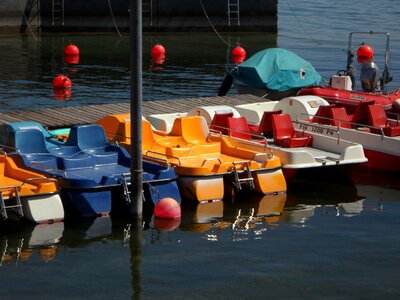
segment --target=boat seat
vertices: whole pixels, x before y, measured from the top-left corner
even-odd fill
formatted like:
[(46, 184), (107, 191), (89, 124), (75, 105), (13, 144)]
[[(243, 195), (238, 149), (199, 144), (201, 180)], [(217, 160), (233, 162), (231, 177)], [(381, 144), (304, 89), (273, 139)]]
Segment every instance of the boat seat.
[(280, 109), (278, 110), (268, 111), (264, 111), (258, 128), (258, 132), (256, 132), (260, 135), (263, 135), (267, 138), (272, 138), (273, 136), (272, 116), (274, 114), (281, 114), (282, 112), (282, 110)]
[(331, 119), (331, 108), (336, 107), (336, 105), (334, 104), (332, 104), (328, 105), (320, 105), (316, 113), (312, 119), (311, 122), (328, 125), (331, 123), (330, 117)]
[(352, 128), (351, 126), (350, 119), (344, 107), (332, 107), (330, 110), (331, 125), (333, 126), (337, 126), (345, 128)]
[(42, 132), (38, 129), (28, 129), (24, 130), (18, 130), (10, 133), (8, 141), (8, 145), (13, 147), (17, 149), (22, 158), (25, 165), (26, 166), (30, 167), (34, 165), (40, 165), (45, 169), (57, 169), (57, 157), (51, 154), (48, 150), (45, 143), (45, 138)]
[(278, 145), (289, 148), (301, 147), (305, 147), (311, 145), (312, 141), (312, 137), (302, 134), (298, 134), (295, 130), (293, 125), (292, 120), (289, 114), (274, 114), (272, 116), (273, 134), (274, 138), (274, 142)]
[(93, 156), (86, 154), (80, 154), (82, 155), (78, 155), (67, 157), (58, 157), (57, 164), (57, 168), (60, 170), (67, 170), (84, 168), (93, 167), (95, 163), (94, 162)]
[(367, 107), (374, 104), (376, 102), (373, 100), (365, 100), (359, 102), (350, 121), (353, 123), (364, 125), (367, 125), (368, 123), (368, 118)]
[(246, 117), (241, 116), (243, 117), (228, 117), (227, 124), (229, 129), (229, 134), (230, 136), (248, 140), (251, 140), (251, 136), (248, 132), (250, 131), (249, 128)]
[[(97, 124), (91, 124), (87, 125), (77, 125), (72, 127), (69, 135), (68, 139), (65, 144), (67, 146), (76, 146), (85, 154), (92, 155), (94, 160), (93, 162), (95, 165), (117, 163), (118, 161), (118, 147), (108, 143), (104, 130), (102, 126)], [(85, 156), (80, 155), (79, 159), (86, 159), (88, 164), (88, 161)], [(78, 159), (77, 155), (73, 155), (69, 158), (74, 159)]]
[(220, 113), (216, 112), (214, 115), (212, 120), (210, 124), (210, 129), (212, 129), (220, 132), (225, 135), (228, 135), (228, 128), (227, 130), (228, 124), (228, 119), (229, 117), (233, 117), (233, 112), (228, 112)]
[(173, 126), (171, 130), (170, 135), (175, 136), (182, 136), (183, 140), (188, 144), (198, 146), (198, 151), (201, 153), (211, 153), (220, 152), (221, 146), (219, 142), (208, 142), (209, 130), (205, 118), (201, 116), (189, 116), (187, 117), (179, 117), (175, 119)]
[(398, 125), (391, 125), (387, 117), (385, 110), (384, 110), (383, 106), (379, 105), (369, 105), (367, 108), (368, 117), (369, 123), (370, 126), (374, 127), (370, 129), (372, 133), (381, 134), (383, 129), (383, 131), (384, 135), (389, 136), (399, 136), (400, 134), (400, 126)]

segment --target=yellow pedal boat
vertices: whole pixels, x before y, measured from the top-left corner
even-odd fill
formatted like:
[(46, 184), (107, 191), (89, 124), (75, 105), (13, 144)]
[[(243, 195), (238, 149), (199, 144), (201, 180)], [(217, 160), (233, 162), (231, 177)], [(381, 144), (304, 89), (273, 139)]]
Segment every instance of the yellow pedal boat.
[(37, 223), (49, 223), (64, 220), (64, 209), (56, 186), (55, 179), (44, 177), (43, 175), (17, 167), (13, 159), (4, 155), (0, 155), (0, 212), (1, 216), (4, 220), (9, 218), (11, 213)]
[[(270, 194), (286, 192), (286, 182), (282, 172), (280, 159), (269, 151), (259, 152), (236, 146), (230, 142), (230, 137), (210, 133), (205, 118), (200, 116), (192, 116), (188, 117), (178, 117), (174, 122), (172, 129), (169, 133), (154, 130), (148, 120), (142, 119), (142, 150), (145, 159), (164, 160), (174, 167), (178, 177), (178, 182), (182, 197), (202, 201), (221, 200), (224, 196), (224, 188), (233, 187), (232, 191), (248, 189), (264, 194)], [(96, 122), (103, 126), (109, 138), (130, 150), (131, 138), (130, 114), (121, 114), (119, 115), (109, 115)]]

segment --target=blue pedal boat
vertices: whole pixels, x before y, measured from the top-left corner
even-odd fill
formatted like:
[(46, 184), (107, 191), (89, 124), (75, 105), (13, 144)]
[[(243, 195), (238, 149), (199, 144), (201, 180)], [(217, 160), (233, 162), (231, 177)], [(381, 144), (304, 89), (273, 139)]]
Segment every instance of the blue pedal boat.
[[(108, 143), (103, 127), (97, 124), (83, 125), (76, 125), (71, 128), (68, 138), (65, 142), (56, 141), (44, 128), (41, 124), (34, 122), (20, 122), (0, 125), (0, 135), (9, 149), (10, 154), (20, 166), (38, 171), (49, 176), (57, 178), (61, 196), (67, 215), (72, 213), (87, 217), (97, 216), (117, 212), (126, 212), (130, 202), (129, 187), (131, 183), (130, 176), (130, 155), (124, 148)], [(149, 161), (143, 161), (143, 185), (145, 205), (151, 207), (164, 197), (172, 197), (180, 203), (181, 199), (176, 181), (176, 175), (172, 167)]]

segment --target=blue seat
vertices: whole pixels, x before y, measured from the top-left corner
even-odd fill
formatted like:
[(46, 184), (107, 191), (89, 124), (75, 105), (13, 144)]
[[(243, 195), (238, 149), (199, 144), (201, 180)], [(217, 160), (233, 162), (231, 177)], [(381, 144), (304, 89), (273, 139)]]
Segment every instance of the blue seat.
[(119, 147), (109, 144), (106, 137), (104, 130), (102, 126), (97, 124), (92, 124), (88, 125), (81, 125), (73, 126), (70, 131), (69, 137), (65, 144), (70, 146), (77, 145), (81, 151), (88, 154), (93, 155), (95, 165), (118, 163)]
[(33, 165), (37, 165), (40, 167), (37, 169), (57, 169), (57, 157), (51, 154), (48, 150), (45, 143), (45, 138), (42, 132), (38, 129), (27, 129), (25, 130), (19, 130), (12, 132), (10, 132), (9, 137), (7, 142), (8, 146), (15, 147), (21, 156), (26, 166), (30, 167)]

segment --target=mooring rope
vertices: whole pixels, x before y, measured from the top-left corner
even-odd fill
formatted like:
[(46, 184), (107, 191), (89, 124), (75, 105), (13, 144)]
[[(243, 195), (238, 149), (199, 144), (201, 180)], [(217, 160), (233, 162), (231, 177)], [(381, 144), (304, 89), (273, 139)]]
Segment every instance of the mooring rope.
[(116, 22), (113, 12), (111, 5), (110, 0), (108, 0), (108, 2), (110, 13), (114, 24), (114, 28), (115, 27), (118, 34), (121, 39), (122, 37), (122, 36), (120, 32), (116, 23)]
[[(25, 11), (22, 5), (21, 0), (18, 1), (18, 2), (23, 15), (25, 21), (28, 28), (32, 35), (35, 39), (37, 42), (38, 40), (37, 36), (36, 36), (31, 28), (28, 20), (25, 14)], [(39, 13), (38, 11), (37, 13)]]
[(200, 1), (200, 4), (203, 10), (203, 12), (205, 15), (210, 25), (214, 31), (221, 40), (224, 43), (228, 46), (233, 48), (235, 46), (233, 45), (232, 45), (223, 39), (221, 35), (218, 32), (212, 23), (207, 13), (203, 4), (202, 0), (198, 0)]
[(295, 19), (298, 27), (302, 29), (302, 32), (305, 32), (308, 38), (309, 39), (315, 43), (319, 46), (323, 45), (322, 44), (321, 42), (311, 37), (302, 25), (302, 24), (298, 18), (297, 17), (292, 8), (287, 1), (284, 1), (287, 6), (288, 7), (290, 12)]

